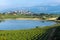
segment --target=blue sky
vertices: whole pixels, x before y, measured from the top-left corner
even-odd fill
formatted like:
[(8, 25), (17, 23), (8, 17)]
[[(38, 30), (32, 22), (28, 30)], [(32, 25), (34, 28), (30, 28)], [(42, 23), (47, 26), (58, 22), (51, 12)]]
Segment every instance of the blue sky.
[(23, 7), (27, 7), (40, 6), (56, 6), (60, 5), (60, 0), (0, 0), (0, 11), (5, 9), (12, 8)]
[(29, 7), (38, 5), (42, 6), (46, 5), (55, 6), (60, 5), (60, 0), (0, 0), (0, 7)]

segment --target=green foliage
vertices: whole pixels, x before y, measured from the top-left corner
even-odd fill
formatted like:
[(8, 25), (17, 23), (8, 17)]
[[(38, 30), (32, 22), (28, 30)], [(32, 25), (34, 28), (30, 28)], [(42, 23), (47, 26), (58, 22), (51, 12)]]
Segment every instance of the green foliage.
[[(49, 30), (50, 32), (52, 28), (60, 26), (60, 24), (57, 25), (50, 26), (39, 28), (37, 28), (25, 30), (0, 30), (0, 40), (35, 40), (36, 39), (37, 40), (39, 38), (44, 39), (42, 38), (47, 38), (43, 36), (49, 34)], [(58, 29), (60, 29), (59, 27)], [(37, 25), (37, 27), (38, 27), (38, 26)]]
[(35, 28), (35, 29), (23, 30), (8, 30), (2, 31), (1, 29), (0, 34), (0, 40), (31, 40), (35, 38), (33, 37), (37, 37), (39, 34), (40, 36), (46, 32), (47, 31), (41, 28)]
[(20, 14), (16, 13), (16, 15), (13, 15), (13, 13), (8, 14), (2, 13), (4, 14), (0, 14), (0, 19), (13, 18), (11, 19), (20, 18), (37, 18), (45, 20), (48, 18), (51, 18), (60, 16), (60, 15), (56, 15), (43, 13), (37, 14)]
[[(37, 28), (25, 30), (0, 30), (0, 40), (32, 40), (43, 39), (43, 36), (45, 39), (44, 35), (46, 35), (50, 32), (48, 31), (52, 31), (50, 30), (55, 27), (42, 27), (44, 28)], [(37, 27), (38, 27), (38, 26), (37, 25)]]

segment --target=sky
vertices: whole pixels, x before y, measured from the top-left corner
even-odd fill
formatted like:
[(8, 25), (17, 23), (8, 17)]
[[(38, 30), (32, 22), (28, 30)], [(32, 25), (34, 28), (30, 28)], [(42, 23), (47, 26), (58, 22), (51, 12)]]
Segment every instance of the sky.
[(46, 5), (55, 6), (60, 5), (60, 0), (0, 0), (0, 7), (27, 7), (39, 5), (43, 6)]
[(60, 5), (60, 0), (0, 0), (0, 9), (12, 8), (23, 7), (27, 7), (38, 6), (38, 5), (41, 6), (56, 6)]

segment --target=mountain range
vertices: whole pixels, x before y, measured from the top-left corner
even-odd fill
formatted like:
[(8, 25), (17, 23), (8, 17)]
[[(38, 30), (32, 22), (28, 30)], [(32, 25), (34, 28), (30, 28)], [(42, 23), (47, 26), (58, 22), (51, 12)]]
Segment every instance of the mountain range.
[(33, 12), (39, 13), (43, 12), (41, 13), (60, 13), (60, 6), (35, 6), (28, 9)]
[(9, 8), (2, 11), (0, 12), (5, 12), (18, 10), (26, 10), (36, 13), (60, 13), (60, 6), (35, 6), (31, 7), (20, 7), (16, 8), (18, 7), (14, 8)]

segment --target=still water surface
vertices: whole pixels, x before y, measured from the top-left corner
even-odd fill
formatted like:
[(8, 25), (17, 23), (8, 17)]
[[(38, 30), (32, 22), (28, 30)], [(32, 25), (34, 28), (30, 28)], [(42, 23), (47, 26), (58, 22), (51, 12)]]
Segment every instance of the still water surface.
[(37, 26), (41, 26), (39, 27), (45, 26), (49, 26), (55, 24), (55, 22), (51, 21), (47, 21), (35, 20), (7, 20), (0, 22), (0, 30), (13, 30), (26, 29), (35, 28)]

